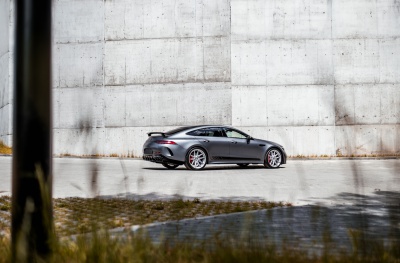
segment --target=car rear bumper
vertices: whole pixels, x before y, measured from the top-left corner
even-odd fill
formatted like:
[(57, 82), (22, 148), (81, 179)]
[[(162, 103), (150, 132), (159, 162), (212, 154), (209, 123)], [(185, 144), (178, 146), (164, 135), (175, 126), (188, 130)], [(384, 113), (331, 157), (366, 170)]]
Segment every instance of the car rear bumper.
[(143, 159), (149, 161), (159, 163), (163, 163), (168, 162), (166, 163), (182, 164), (186, 160), (184, 155), (185, 151), (180, 144), (159, 144), (154, 141), (149, 140), (144, 143), (142, 151), (143, 155)]
[(182, 164), (182, 162), (178, 161), (168, 158), (163, 155), (144, 154), (143, 156), (143, 160), (158, 163), (169, 163), (178, 164)]

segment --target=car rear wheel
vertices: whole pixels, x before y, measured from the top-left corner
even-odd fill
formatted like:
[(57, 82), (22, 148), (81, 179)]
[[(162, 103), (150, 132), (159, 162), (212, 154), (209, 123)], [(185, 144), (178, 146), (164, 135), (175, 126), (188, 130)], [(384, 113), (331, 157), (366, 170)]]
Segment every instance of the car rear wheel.
[(264, 166), (268, 168), (277, 168), (281, 165), (282, 161), (282, 155), (280, 151), (277, 149), (273, 148), (268, 150), (265, 156), (264, 162)]
[(199, 170), (203, 169), (206, 165), (207, 161), (207, 157), (206, 153), (203, 149), (199, 148), (195, 147), (197, 148), (193, 148), (187, 153), (185, 161), (185, 167), (190, 170)]
[(249, 166), (249, 164), (236, 164), (241, 167), (245, 167)]
[(178, 167), (179, 165), (178, 164), (166, 163), (162, 163), (163, 166), (168, 169), (174, 169)]

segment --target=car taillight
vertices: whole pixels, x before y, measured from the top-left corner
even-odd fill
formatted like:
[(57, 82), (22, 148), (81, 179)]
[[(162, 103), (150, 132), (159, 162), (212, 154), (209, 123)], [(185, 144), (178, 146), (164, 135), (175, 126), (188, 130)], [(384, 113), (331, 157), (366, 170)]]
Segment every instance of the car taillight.
[(175, 145), (177, 144), (173, 141), (167, 140), (157, 140), (156, 143), (159, 144), (166, 144)]

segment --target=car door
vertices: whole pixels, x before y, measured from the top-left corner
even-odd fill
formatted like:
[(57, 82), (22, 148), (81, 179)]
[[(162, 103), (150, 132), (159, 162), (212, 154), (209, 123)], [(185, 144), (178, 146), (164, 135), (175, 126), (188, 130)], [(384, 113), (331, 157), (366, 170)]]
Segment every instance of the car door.
[(189, 133), (189, 135), (193, 135), (197, 137), (197, 139), (203, 147), (207, 150), (208, 154), (209, 162), (216, 163), (220, 161), (229, 159), (229, 151), (230, 143), (226, 137), (225, 137), (223, 132), (221, 128), (215, 127), (211, 127), (209, 128), (203, 128)]
[(248, 135), (238, 130), (231, 128), (224, 128), (225, 132), (228, 139), (230, 143), (229, 155), (232, 160), (253, 161), (259, 161), (261, 154), (260, 155), (261, 148), (258, 143), (254, 140), (247, 140)]

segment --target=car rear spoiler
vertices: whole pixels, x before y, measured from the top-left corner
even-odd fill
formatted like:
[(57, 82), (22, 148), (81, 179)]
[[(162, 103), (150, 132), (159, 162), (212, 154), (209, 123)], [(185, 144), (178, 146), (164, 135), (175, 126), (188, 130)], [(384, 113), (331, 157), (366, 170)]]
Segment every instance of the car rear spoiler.
[(151, 132), (147, 133), (149, 137), (154, 134), (160, 134), (163, 136), (161, 137), (166, 137), (166, 134), (163, 132)]

